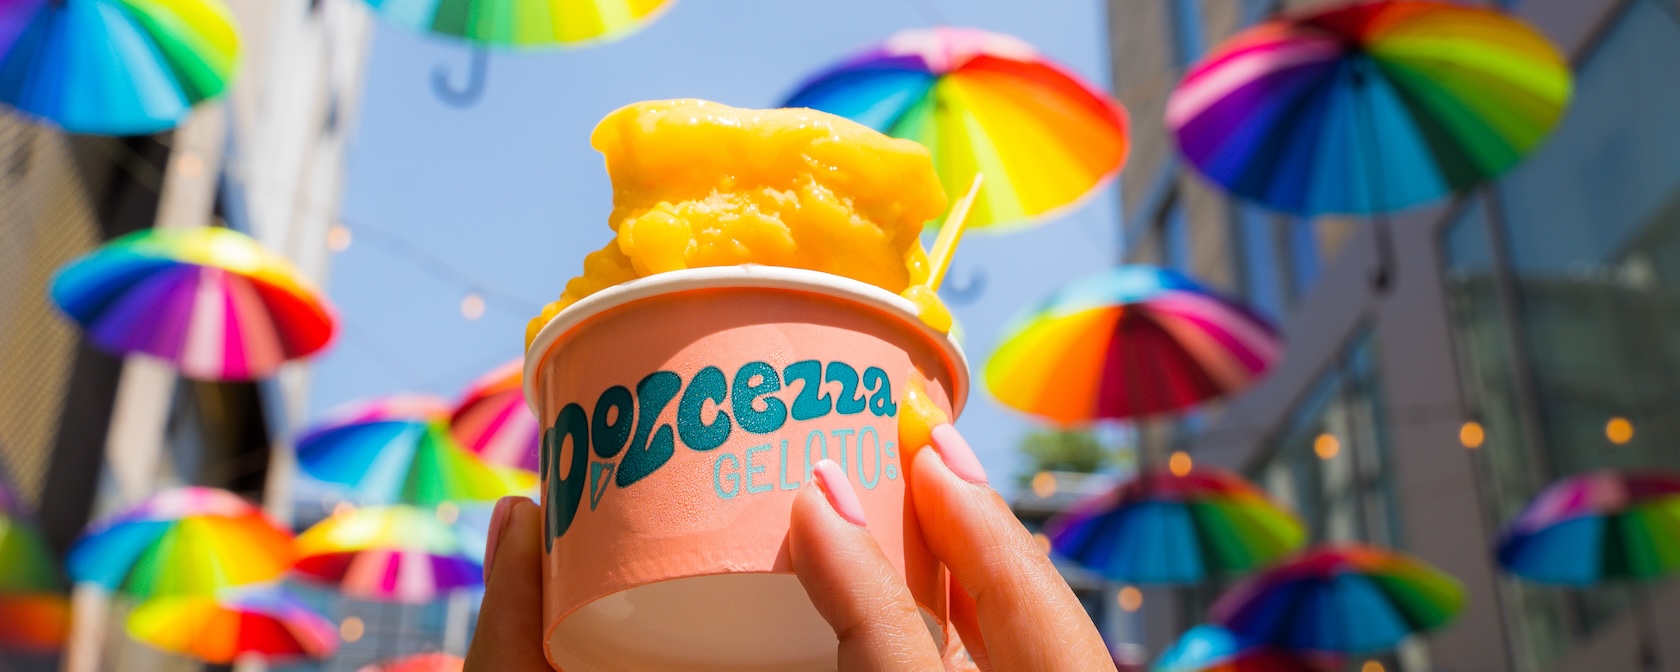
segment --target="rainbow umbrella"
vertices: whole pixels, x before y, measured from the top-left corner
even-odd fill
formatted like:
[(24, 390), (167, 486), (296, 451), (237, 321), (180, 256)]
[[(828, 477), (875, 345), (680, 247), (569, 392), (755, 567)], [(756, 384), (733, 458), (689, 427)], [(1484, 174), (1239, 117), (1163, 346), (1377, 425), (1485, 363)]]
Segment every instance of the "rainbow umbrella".
[(367, 0), (368, 4), (387, 20), (412, 30), (462, 39), (477, 44), (497, 47), (528, 48), (575, 46), (621, 38), (654, 20), (672, 4), (673, 0)]
[(0, 650), (51, 652), (62, 646), (68, 631), (68, 601), (60, 592), (62, 585), (52, 554), (35, 528), (24, 521), (22, 508), (0, 484), (0, 624)]
[(0, 593), (0, 631), (0, 651), (18, 651), (34, 653), (49, 653), (59, 650), (67, 639), (69, 630), (69, 601), (62, 595), (55, 593)]
[(464, 667), (465, 659), (440, 653), (425, 653), (366, 666), (357, 672), (461, 672)]
[(77, 582), (90, 582), (140, 598), (186, 595), (212, 595), (225, 588), (271, 581), (283, 575), (297, 556), (291, 534), (266, 517), (262, 511), (230, 492), (211, 488), (189, 487), (163, 491), (138, 505), (94, 524), (73, 546), (67, 562), (70, 577)]
[(929, 147), (946, 193), (965, 194), (978, 171), (985, 173), (985, 186), (967, 218), (968, 229), (1008, 230), (1041, 220), (1079, 201), (1118, 172), (1128, 151), (1128, 120), (1120, 105), (1059, 64), (1047, 60), (1031, 46), (1015, 38), (974, 29), (936, 28), (899, 32), (880, 45), (804, 82), (783, 106), (808, 107), (847, 117), (892, 136), (917, 141)]
[(1506, 171), (1540, 143), (1559, 120), (1572, 92), (1568, 62), (1536, 30), (1496, 10), (1459, 3), (1394, 0), (1312, 11), (1263, 23), (1227, 39), (1192, 68), (1167, 102), (1166, 118), (1186, 159), (1208, 178), (1243, 198), (1296, 214), (1389, 212), (1463, 190)]
[(1166, 471), (1146, 473), (1075, 506), (1046, 524), (1045, 530), (1055, 552), (1114, 581), (1141, 584), (1189, 584), (1203, 581), (1213, 572), (1245, 572), (1273, 562), (1304, 545), (1307, 536), (1298, 518), (1272, 502), (1263, 492), (1234, 473), (1198, 467), (1181, 476)]
[(302, 435), (297, 442), (298, 461), (304, 472), (322, 481), (352, 488), (364, 503), (383, 504), (397, 503), (430, 506), (449, 501), (485, 501), (531, 490), (536, 484), (535, 474), (487, 465), (457, 445), (448, 431), (449, 408), (442, 400), (422, 395), (396, 395), (348, 405)]
[(334, 654), (338, 647), (337, 629), (333, 623), (276, 586), (257, 586), (223, 591), (215, 596), (201, 595), (162, 597), (142, 602), (127, 617), (127, 631), (135, 639), (166, 651), (184, 654), (214, 664), (229, 664), (240, 658), (255, 655), (270, 660), (301, 659), (324, 659)]
[(1522, 578), (1543, 583), (1582, 586), (1617, 580), (1655, 580), (1680, 570), (1680, 473), (1598, 471), (1563, 479), (1544, 489), (1506, 529), (1498, 547), (1498, 561), (1506, 569)]
[(0, 102), (77, 134), (138, 135), (171, 129), (183, 121), (192, 106), (223, 93), (239, 58), (239, 38), (229, 10), (218, 0), (12, 0), (0, 4)]
[(337, 321), (325, 297), (284, 259), (267, 251), (248, 236), (225, 228), (204, 227), (189, 229), (150, 229), (120, 238), (61, 269), (50, 291), (60, 309), (84, 326), (91, 342), (115, 354), (142, 353), (170, 361), (187, 377), (206, 380), (248, 380), (272, 375), (283, 362), (313, 354), (330, 344)]
[(1178, 410), (1241, 389), (1262, 375), (1281, 354), (1279, 335), (1264, 320), (1237, 303), (1218, 296), (1176, 271), (1146, 266), (1123, 266), (1080, 280), (1057, 291), (1034, 310), (1014, 320), (985, 368), (985, 382), (996, 399), (1009, 406), (1063, 423), (1144, 417)]
[(536, 472), (538, 467), (541, 428), (526, 403), (522, 386), (523, 359), (510, 362), (490, 372), (471, 384), (451, 413), (449, 424), (451, 434), (459, 444), (488, 463)]
[(293, 571), (304, 579), (335, 585), (345, 596), (408, 603), (425, 603), (452, 591), (482, 587), (482, 549), (474, 549), (443, 515), (449, 504), (434, 510), (402, 505), (358, 508), (338, 512), (316, 524), (298, 537), (300, 557)]
[(55, 560), (38, 532), (19, 517), (0, 513), (0, 594), (13, 593), (52, 592), (62, 588)]
[(1394, 647), (1406, 637), (1443, 626), (1462, 609), (1466, 597), (1458, 580), (1419, 560), (1381, 548), (1350, 544), (1311, 549), (1294, 559), (1248, 579), (1226, 592), (1211, 608), (1210, 619), (1246, 641), (1283, 647), (1295, 651), (1366, 653)]
[(1319, 662), (1276, 647), (1245, 642), (1229, 631), (1218, 626), (1202, 625), (1185, 632), (1172, 646), (1163, 653), (1150, 672), (1322, 672), (1340, 667), (1329, 661)]

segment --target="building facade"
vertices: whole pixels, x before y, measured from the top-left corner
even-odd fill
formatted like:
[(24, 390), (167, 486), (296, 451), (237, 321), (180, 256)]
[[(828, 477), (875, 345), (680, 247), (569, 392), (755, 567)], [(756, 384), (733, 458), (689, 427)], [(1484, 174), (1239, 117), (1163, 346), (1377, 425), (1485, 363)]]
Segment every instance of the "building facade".
[[(1380, 263), (1373, 231), (1357, 219), (1302, 220), (1231, 200), (1179, 162), (1162, 120), (1166, 97), (1188, 64), (1234, 31), (1278, 11), (1325, 3), (1259, 0), (1110, 1), (1116, 94), (1134, 115), (1135, 151), (1121, 179), (1128, 261), (1174, 266), (1245, 300), (1281, 324), (1288, 347), (1280, 365), (1259, 384), (1227, 403), (1161, 431), (1168, 446), (1189, 451), (1197, 461), (1244, 472), (1302, 515), (1315, 542), (1361, 541), (1394, 547), (1429, 561), (1463, 581), (1469, 604), (1452, 625), (1376, 661), (1391, 670), (1640, 670), (1635, 604), (1654, 615), (1661, 669), (1680, 670), (1680, 642), (1671, 620), (1680, 615), (1680, 589), (1665, 584), (1569, 591), (1518, 582), (1498, 570), (1491, 552), (1499, 531), (1542, 486), (1558, 478), (1599, 468), (1680, 467), (1680, 453), (1665, 443), (1678, 427), (1669, 392), (1680, 380), (1677, 228), (1680, 224), (1680, 105), (1680, 6), (1669, 0), (1509, 0), (1498, 3), (1548, 36), (1576, 69), (1575, 96), (1553, 136), (1510, 173), (1480, 189), (1392, 217), (1397, 259), (1386, 291), (1370, 282)], [(1220, 586), (1177, 603), (1146, 599), (1140, 644), (1156, 656), (1185, 624), (1198, 621)]]

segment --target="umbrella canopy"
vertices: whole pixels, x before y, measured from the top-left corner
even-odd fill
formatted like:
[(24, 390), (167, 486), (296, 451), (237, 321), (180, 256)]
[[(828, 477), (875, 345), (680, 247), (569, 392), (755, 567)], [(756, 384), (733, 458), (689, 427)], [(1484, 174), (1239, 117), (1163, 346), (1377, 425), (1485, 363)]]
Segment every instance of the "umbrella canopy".
[(1224, 628), (1210, 625), (1202, 625), (1185, 632), (1172, 646), (1162, 653), (1150, 672), (1324, 672), (1337, 666), (1319, 663), (1279, 648), (1246, 642)]
[(14, 593), (0, 592), (0, 622), (6, 625), (0, 628), (0, 651), (19, 651), (35, 653), (49, 653), (60, 649), (67, 639), (69, 630), (69, 600), (59, 593)]
[(271, 581), (283, 575), (297, 555), (291, 534), (267, 518), (262, 511), (230, 492), (211, 488), (191, 487), (163, 491), (137, 506), (95, 523), (74, 545), (67, 561), (70, 577), (77, 582), (91, 582), (141, 598), (183, 595), (212, 595), (225, 588)]
[(51, 652), (62, 646), (68, 631), (68, 600), (59, 592), (62, 586), (54, 559), (37, 530), (23, 519), (24, 513), (16, 500), (0, 484), (0, 624), (0, 650)]
[(461, 672), (464, 667), (465, 659), (440, 653), (425, 653), (366, 666), (357, 672)]
[(324, 659), (334, 654), (338, 647), (337, 629), (333, 623), (275, 585), (228, 590), (214, 596), (180, 596), (155, 598), (141, 603), (127, 617), (127, 630), (134, 639), (167, 651), (184, 654), (210, 663), (229, 664), (245, 656), (258, 655), (270, 660), (301, 659)]
[(1145, 417), (1183, 409), (1245, 387), (1265, 372), (1279, 357), (1283, 347), (1275, 330), (1262, 318), (1237, 303), (1221, 297), (1174, 270), (1144, 266), (1123, 266), (1077, 281), (1057, 291), (1035, 309), (1013, 320), (985, 369), (985, 382), (995, 398), (1004, 404), (1061, 423)]
[(330, 344), (337, 321), (325, 297), (286, 260), (269, 252), (248, 236), (226, 228), (205, 227), (189, 229), (149, 229), (120, 238), (64, 267), (53, 282), (51, 293), (60, 309), (83, 326), (91, 342), (113, 354), (142, 353), (172, 362), (186, 377), (205, 380), (248, 380), (272, 375), (283, 362), (314, 354)]
[(1006, 230), (1037, 222), (1091, 194), (1119, 170), (1128, 151), (1128, 121), (1122, 106), (1062, 66), (1043, 57), (1032, 46), (1012, 37), (973, 29), (943, 28), (899, 32), (880, 45), (853, 57), (803, 83), (783, 106), (812, 108), (850, 118), (886, 134), (919, 142), (929, 148), (946, 193), (965, 194), (977, 172), (985, 174), (985, 185), (966, 220), (969, 230)]
[(496, 47), (529, 48), (577, 46), (624, 37), (655, 19), (672, 4), (675, 0), (367, 0), (368, 4), (386, 20), (416, 31), (462, 39), (476, 44)]
[(1299, 651), (1366, 653), (1395, 647), (1407, 636), (1442, 627), (1462, 609), (1466, 597), (1458, 580), (1419, 560), (1388, 550), (1353, 544), (1314, 548), (1293, 559), (1248, 579), (1230, 589), (1210, 609), (1210, 619), (1243, 639)]
[(487, 465), (461, 448), (450, 435), (448, 424), (450, 409), (441, 399), (418, 395), (396, 395), (353, 404), (333, 413), (297, 440), (298, 463), (305, 472), (316, 479), (352, 488), (365, 504), (399, 503), (431, 506), (448, 501), (486, 501), (531, 490), (537, 483), (533, 473)]
[(167, 130), (181, 123), (194, 104), (222, 95), (239, 59), (239, 38), (229, 10), (218, 0), (15, 0), (0, 4), (0, 102), (72, 132), (108, 135), (137, 135)]
[(1184, 156), (1204, 175), (1240, 197), (1300, 215), (1386, 212), (1434, 200), (1503, 173), (1539, 144), (1559, 120), (1571, 95), (1572, 81), (1568, 62), (1536, 30), (1496, 10), (1467, 4), (1396, 0), (1313, 11), (1263, 23), (1229, 38), (1191, 68), (1168, 102), (1166, 117)]
[(441, 520), (438, 511), (402, 505), (381, 507), (365, 507), (335, 514), (306, 530), (298, 539), (300, 557), (294, 572), (307, 580), (335, 585), (344, 594), (351, 597), (409, 603), (425, 603), (452, 591), (482, 587), (482, 552), (470, 549), (462, 534)]
[(36, 530), (19, 518), (0, 512), (0, 594), (46, 592), (58, 591), (61, 587), (59, 576), (53, 556)]
[(1242, 572), (1262, 567), (1301, 547), (1307, 536), (1300, 520), (1271, 501), (1262, 491), (1233, 473), (1199, 467), (1182, 476), (1164, 471), (1147, 473), (1072, 508), (1046, 523), (1045, 530), (1055, 552), (1114, 581), (1142, 584), (1188, 584), (1200, 582), (1214, 572)]
[(457, 443), (489, 464), (516, 468), (533, 472), (538, 471), (538, 464), (541, 428), (526, 403), (522, 386), (523, 358), (499, 367), (470, 384), (462, 398), (451, 412), (449, 428)]
[(1680, 473), (1598, 471), (1563, 479), (1544, 489), (1506, 529), (1498, 546), (1499, 564), (1514, 574), (1533, 581), (1556, 584), (1583, 586), (1614, 580), (1655, 580), (1680, 570)]

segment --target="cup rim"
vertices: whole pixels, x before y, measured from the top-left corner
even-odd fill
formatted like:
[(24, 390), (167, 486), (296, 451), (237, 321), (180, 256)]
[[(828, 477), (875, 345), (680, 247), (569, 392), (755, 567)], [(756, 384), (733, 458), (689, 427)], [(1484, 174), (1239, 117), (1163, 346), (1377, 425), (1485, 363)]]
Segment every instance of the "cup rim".
[(591, 318), (613, 308), (658, 295), (691, 290), (728, 288), (798, 290), (853, 301), (897, 317), (938, 347), (949, 360), (953, 385), (951, 400), (953, 418), (961, 414), (969, 395), (971, 382), (968, 360), (962, 348), (950, 334), (937, 331), (920, 319), (913, 303), (903, 297), (876, 286), (843, 276), (805, 269), (754, 264), (704, 267), (658, 273), (613, 286), (590, 295), (563, 309), (543, 326), (525, 353), (522, 384), (527, 407), (536, 415), (541, 415), (536, 406), (536, 373), (540, 362), (561, 336)]

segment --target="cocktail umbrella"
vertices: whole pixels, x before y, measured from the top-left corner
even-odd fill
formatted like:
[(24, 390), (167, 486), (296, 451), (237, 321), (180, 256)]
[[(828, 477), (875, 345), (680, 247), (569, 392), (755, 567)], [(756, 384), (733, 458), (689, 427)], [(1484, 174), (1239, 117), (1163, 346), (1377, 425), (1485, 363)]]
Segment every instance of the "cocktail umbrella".
[(283, 362), (313, 354), (330, 344), (337, 321), (325, 297), (286, 260), (269, 252), (248, 236), (225, 228), (207, 227), (188, 229), (150, 229), (120, 238), (63, 268), (53, 282), (52, 295), (59, 308), (82, 325), (92, 343), (114, 354), (140, 353), (170, 361), (187, 377), (205, 380), (248, 380), (272, 375)]
[(271, 661), (294, 659), (324, 659), (334, 654), (338, 647), (337, 629), (333, 623), (276, 586), (255, 586), (225, 590), (216, 595), (197, 595), (154, 598), (138, 605), (127, 617), (127, 631), (135, 639), (166, 651), (184, 654), (213, 664), (227, 664), (248, 656), (259, 656)]
[(1211, 620), (1244, 640), (1299, 651), (1366, 653), (1392, 648), (1409, 636), (1442, 627), (1462, 609), (1466, 597), (1458, 580), (1421, 561), (1395, 552), (1363, 545), (1350, 544), (1315, 548), (1246, 580), (1226, 592), (1210, 609)]
[(445, 502), (490, 500), (531, 490), (537, 482), (533, 473), (488, 465), (458, 446), (448, 431), (449, 407), (440, 399), (417, 395), (396, 395), (348, 405), (303, 434), (297, 441), (298, 462), (304, 471), (315, 479), (352, 488), (363, 503), (433, 506)]
[(1121, 169), (1128, 150), (1128, 120), (1120, 104), (1016, 38), (975, 29), (942, 28), (898, 32), (887, 41), (805, 81), (784, 105), (788, 107), (808, 107), (848, 117), (889, 135), (918, 141), (929, 148), (947, 194), (965, 194), (978, 171), (985, 174), (985, 185), (966, 220), (970, 230), (1006, 230), (1037, 222), (1091, 193)]
[(166, 490), (136, 506), (94, 524), (74, 545), (67, 561), (70, 577), (77, 582), (90, 582), (140, 598), (185, 595), (212, 595), (225, 588), (271, 581), (283, 575), (297, 556), (291, 534), (267, 518), (262, 511), (230, 492), (210, 488), (192, 487)]
[(385, 19), (413, 30), (462, 39), (477, 44), (499, 47), (526, 48), (576, 46), (623, 37), (658, 17), (675, 0), (367, 0), (368, 4)]
[(1203, 624), (1185, 632), (1172, 646), (1162, 653), (1150, 672), (1324, 672), (1337, 667), (1330, 660), (1318, 661), (1277, 647), (1246, 642), (1224, 628)]
[(461, 672), (464, 667), (465, 659), (440, 653), (425, 653), (362, 667), (358, 672)]
[(1109, 491), (1078, 504), (1046, 524), (1045, 531), (1056, 553), (1116, 581), (1139, 584), (1194, 584), (1216, 572), (1231, 573), (1249, 571), (1268, 564), (1299, 548), (1307, 538), (1302, 522), (1270, 500), (1262, 491), (1235, 474), (1210, 468), (1196, 468), (1181, 476), (1167, 471), (1145, 473)]
[(1572, 92), (1569, 64), (1539, 32), (1497, 10), (1466, 4), (1411, 0), (1390, 0), (1306, 12), (1259, 24), (1224, 41), (1192, 67), (1169, 99), (1165, 116), (1186, 159), (1208, 178), (1243, 198), (1295, 214), (1388, 212), (1458, 192), (1507, 171), (1544, 139), (1560, 118)]
[(109, 135), (147, 134), (173, 128), (183, 120), (193, 105), (222, 94), (239, 60), (239, 38), (229, 10), (218, 0), (13, 0), (0, 4), (0, 102), (72, 132)]
[(525, 402), (522, 385), (523, 359), (508, 362), (473, 382), (452, 411), (449, 424), (451, 433), (460, 445), (490, 464), (517, 468), (534, 472), (538, 470), (538, 463), (541, 427)]
[[(1497, 550), (1499, 565), (1521, 578), (1541, 583), (1580, 587), (1613, 582), (1629, 584), (1661, 580), (1680, 570), (1680, 474), (1661, 472), (1621, 472), (1608, 470), (1591, 472), (1559, 480), (1542, 491), (1504, 531)], [(1635, 595), (1635, 614), (1640, 626), (1642, 662), (1647, 669), (1656, 669), (1655, 626), (1644, 600)]]
[(1237, 303), (1220, 297), (1176, 271), (1146, 266), (1122, 266), (1070, 284), (1005, 329), (1005, 336), (985, 368), (985, 382), (995, 398), (1004, 404), (1061, 423), (1145, 417), (1185, 409), (1206, 400), (1237, 391), (1260, 377), (1282, 353), (1279, 336), (1262, 318)]
[(345, 596), (394, 602), (423, 603), (457, 590), (482, 586), (481, 552), (469, 549), (461, 534), (440, 519), (437, 511), (409, 506), (360, 507), (334, 514), (306, 530), (298, 539), (300, 557), (293, 572), (307, 580), (335, 585)]

